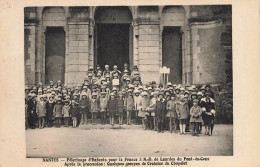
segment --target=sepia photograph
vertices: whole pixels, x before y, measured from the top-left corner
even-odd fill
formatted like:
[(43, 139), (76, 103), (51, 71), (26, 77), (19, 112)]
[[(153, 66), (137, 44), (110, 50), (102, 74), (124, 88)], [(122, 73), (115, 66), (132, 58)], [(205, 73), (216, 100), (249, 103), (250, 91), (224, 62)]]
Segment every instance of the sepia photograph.
[(129, 6), (24, 6), (24, 101), (26, 158), (120, 157), (152, 157), (175, 156), (233, 156), (233, 76), (232, 23), (232, 5), (178, 5)]

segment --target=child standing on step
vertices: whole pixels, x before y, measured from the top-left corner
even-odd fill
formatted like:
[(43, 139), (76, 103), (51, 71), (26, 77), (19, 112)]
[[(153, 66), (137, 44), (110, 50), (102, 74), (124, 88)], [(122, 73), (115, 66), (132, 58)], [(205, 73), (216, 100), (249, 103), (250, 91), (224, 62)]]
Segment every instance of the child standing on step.
[(64, 101), (65, 104), (62, 109), (62, 114), (64, 118), (65, 127), (68, 127), (69, 125), (69, 120), (70, 116), (69, 111), (70, 110), (69, 101), (67, 100)]
[(101, 120), (102, 125), (104, 125), (106, 122), (106, 112), (107, 108), (108, 98), (107, 92), (103, 92), (105, 91), (101, 92), (100, 105)]
[(72, 105), (70, 108), (70, 112), (69, 112), (72, 118), (73, 122), (73, 128), (76, 128), (77, 126), (77, 118), (79, 111), (78, 107), (75, 100), (73, 100), (71, 101)]
[(56, 123), (56, 127), (60, 127), (61, 123), (62, 113), (62, 109), (63, 105), (61, 103), (61, 98), (57, 98), (56, 104), (55, 105), (53, 109), (53, 113), (55, 118)]
[(122, 91), (121, 90), (118, 94), (119, 96), (117, 100), (117, 109), (119, 116), (119, 125), (122, 125), (123, 123), (123, 114), (124, 104), (124, 100)]
[(133, 96), (132, 91), (130, 88), (128, 91), (128, 94), (126, 98), (125, 97), (124, 105), (127, 111), (127, 125), (131, 125), (131, 118), (132, 112), (135, 108), (134, 104), (134, 100)]
[(110, 123), (110, 125), (114, 126), (114, 116), (116, 112), (117, 108), (117, 101), (115, 97), (115, 94), (112, 92), (110, 95), (110, 99), (108, 100), (107, 109), (109, 113)]
[(187, 120), (189, 113), (188, 103), (187, 100), (184, 95), (180, 95), (180, 100), (177, 105), (176, 110), (179, 120), (180, 124), (180, 132), (181, 136), (183, 133), (184, 135), (186, 134), (185, 131)]
[(97, 114), (99, 111), (99, 105), (100, 107), (99, 102), (99, 100), (97, 98), (98, 94), (95, 92), (93, 92), (92, 95), (92, 97), (90, 101), (90, 111), (92, 115), (92, 125), (95, 125), (96, 124)]

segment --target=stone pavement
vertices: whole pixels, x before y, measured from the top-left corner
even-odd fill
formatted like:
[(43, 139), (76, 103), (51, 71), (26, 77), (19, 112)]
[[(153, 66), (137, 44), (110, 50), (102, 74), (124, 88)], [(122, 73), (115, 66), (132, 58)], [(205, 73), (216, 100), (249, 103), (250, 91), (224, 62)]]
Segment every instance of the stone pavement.
[(99, 156), (108, 157), (129, 156), (127, 157), (146, 156), (229, 156), (233, 155), (233, 125), (215, 125), (214, 133), (213, 136), (206, 136), (202, 134), (198, 137), (194, 137), (189, 133), (186, 135), (175, 134), (168, 131), (161, 133), (149, 130), (144, 131), (140, 125), (117, 125), (113, 126), (109, 125), (84, 125), (77, 128), (68, 127), (36, 129), (32, 130), (26, 130), (26, 145), (27, 157), (95, 157)]

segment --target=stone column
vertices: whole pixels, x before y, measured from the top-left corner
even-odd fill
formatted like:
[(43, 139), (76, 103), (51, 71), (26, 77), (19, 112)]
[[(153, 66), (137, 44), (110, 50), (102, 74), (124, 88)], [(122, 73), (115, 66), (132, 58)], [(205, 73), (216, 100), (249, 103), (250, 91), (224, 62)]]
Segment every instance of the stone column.
[(69, 46), (68, 51), (68, 57), (66, 63), (66, 70), (65, 72), (67, 76), (66, 84), (82, 83), (85, 76), (88, 70), (89, 66), (89, 19), (81, 19), (81, 20), (70, 18), (72, 19), (68, 19), (68, 27), (69, 31), (68, 36), (69, 36), (68, 45)]
[(31, 85), (35, 84), (35, 71), (36, 51), (35, 45), (36, 41), (36, 20), (25, 20), (24, 30), (25, 40), (24, 56), (25, 70), (25, 84), (27, 85)]
[(140, 74), (142, 78), (143, 83), (145, 83), (155, 80), (158, 84), (159, 80), (159, 70), (160, 64), (159, 59), (160, 61), (159, 48), (160, 48), (159, 43), (159, 22), (160, 21), (156, 20), (139, 19), (138, 22), (138, 35), (139, 33), (138, 40), (138, 51), (139, 53), (138, 62)]

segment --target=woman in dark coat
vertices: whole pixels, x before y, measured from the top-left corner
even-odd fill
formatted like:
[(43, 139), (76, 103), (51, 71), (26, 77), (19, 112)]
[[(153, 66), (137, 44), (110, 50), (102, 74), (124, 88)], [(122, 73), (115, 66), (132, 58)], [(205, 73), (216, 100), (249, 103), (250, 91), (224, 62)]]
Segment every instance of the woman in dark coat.
[(164, 128), (163, 130), (164, 126), (164, 121), (167, 113), (166, 106), (166, 101), (163, 97), (163, 95), (160, 91), (160, 93), (158, 93), (158, 101), (157, 99), (155, 109), (158, 125), (158, 133), (162, 132), (163, 134)]
[(32, 94), (32, 97), (29, 101), (28, 99), (27, 106), (28, 104), (27, 110), (28, 118), (28, 122), (29, 126), (31, 129), (35, 129), (35, 123), (37, 118), (36, 109), (37, 104), (36, 99), (36, 95), (34, 94)]
[(210, 93), (206, 93), (205, 95), (206, 97), (201, 99), (201, 105), (203, 113), (202, 116), (204, 122), (205, 130), (205, 135), (210, 135), (209, 130), (210, 132), (210, 129), (213, 124), (213, 123), (215, 116), (215, 101), (210, 97)]

